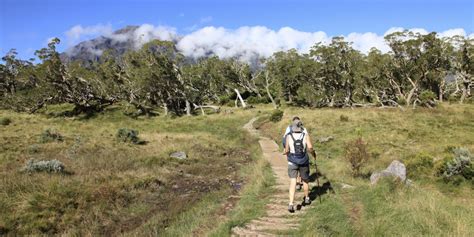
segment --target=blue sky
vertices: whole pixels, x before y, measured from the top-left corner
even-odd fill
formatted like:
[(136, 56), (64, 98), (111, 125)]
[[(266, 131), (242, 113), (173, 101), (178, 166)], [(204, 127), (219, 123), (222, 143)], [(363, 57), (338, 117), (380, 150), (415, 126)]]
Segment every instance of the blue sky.
[[(468, 35), (474, 33), (474, 1), (451, 0), (441, 1), (411, 0), (391, 1), (375, 0), (353, 1), (278, 1), (238, 0), (224, 1), (198, 1), (104, 0), (0, 0), (0, 52), (3, 56), (10, 48), (16, 48), (22, 58), (30, 58), (35, 50), (45, 46), (49, 37), (58, 36), (62, 41), (60, 51), (75, 43), (65, 33), (75, 26), (80, 25), (84, 27), (102, 25), (116, 30), (127, 25), (140, 25), (147, 23), (156, 26), (162, 25), (175, 28), (178, 34), (185, 35), (206, 26), (224, 27), (228, 29), (236, 29), (242, 26), (264, 26), (274, 31), (287, 26), (299, 31), (310, 32), (323, 31), (328, 35), (347, 35), (352, 32), (371, 32), (381, 35), (392, 27), (417, 28), (440, 32), (455, 28), (463, 28)], [(96, 36), (96, 34), (80, 35), (80, 40)]]

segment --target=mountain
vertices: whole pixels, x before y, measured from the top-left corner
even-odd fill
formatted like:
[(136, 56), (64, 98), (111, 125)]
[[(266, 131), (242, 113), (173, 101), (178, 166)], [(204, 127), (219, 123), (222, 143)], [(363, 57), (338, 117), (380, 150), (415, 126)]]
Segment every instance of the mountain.
[[(77, 60), (86, 63), (97, 61), (104, 51), (112, 49), (115, 54), (119, 56), (132, 49), (136, 49), (140, 44), (141, 37), (143, 36), (147, 39), (159, 39), (159, 36), (153, 34), (144, 36), (142, 32), (138, 32), (140, 26), (126, 26), (126, 27), (113, 32), (112, 34), (95, 38), (90, 40), (84, 41), (68, 49), (60, 55), (62, 61), (66, 63)], [(168, 38), (163, 40), (169, 40)]]

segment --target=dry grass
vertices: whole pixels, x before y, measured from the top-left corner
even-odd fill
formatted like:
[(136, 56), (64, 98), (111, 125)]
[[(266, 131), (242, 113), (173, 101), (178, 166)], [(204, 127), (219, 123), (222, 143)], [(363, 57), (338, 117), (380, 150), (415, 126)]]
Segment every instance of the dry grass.
[[(415, 178), (413, 187), (408, 189), (396, 186), (390, 182), (371, 188), (367, 177), (374, 171), (384, 169), (394, 159), (405, 161), (421, 153), (427, 154), (433, 157), (435, 161), (451, 155), (449, 147), (465, 147), (474, 152), (474, 105), (453, 105), (443, 104), (437, 109), (385, 109), (375, 108), (353, 109), (320, 109), (314, 110), (295, 108), (287, 108), (281, 123), (267, 123), (260, 126), (263, 131), (280, 143), (281, 135), (293, 116), (297, 115), (301, 117), (304, 125), (308, 129), (319, 156), (318, 163), (321, 171), (336, 189), (335, 195), (325, 197), (323, 203), (310, 211), (299, 234), (309, 236), (346, 235), (369, 236), (418, 236), (422, 235), (435, 236), (451, 235), (456, 236), (468, 236), (474, 232), (474, 203), (469, 201), (474, 193), (472, 183), (468, 181), (458, 186), (445, 184), (432, 175)], [(363, 177), (356, 178), (352, 177), (349, 163), (344, 158), (344, 144), (361, 136), (368, 144), (368, 150), (372, 157), (366, 166), (361, 169)], [(351, 215), (357, 202), (359, 216), (356, 224), (353, 224)], [(334, 140), (323, 144), (316, 142), (319, 137), (333, 136)], [(352, 190), (341, 190), (341, 182), (358, 187)], [(341, 122), (341, 116), (347, 117), (349, 121)]]
[[(118, 106), (90, 119), (47, 116), (51, 111), (36, 115), (20, 114), (7, 111), (0, 111), (0, 117), (14, 118), (11, 124), (0, 127), (0, 207), (0, 229), (11, 234), (115, 235), (121, 232), (129, 232), (139, 227), (152, 217), (158, 224), (153, 229), (160, 231), (166, 227), (171, 226), (178, 215), (197, 204), (206, 196), (211, 196), (215, 192), (217, 198), (233, 193), (232, 182), (244, 182), (239, 169), (255, 160), (250, 154), (255, 142), (247, 138), (245, 133), (241, 128), (256, 112), (255, 110), (237, 111), (231, 116), (217, 114), (205, 116), (187, 117), (173, 119), (161, 117), (132, 119), (123, 115)], [(64, 163), (69, 174), (25, 173), (20, 170), (31, 157), (38, 160), (49, 160), (56, 159)], [(136, 145), (119, 142), (115, 137), (118, 128), (129, 128), (138, 130), (140, 138), (146, 141), (147, 145)], [(39, 143), (39, 134), (49, 128), (59, 132), (65, 137), (63, 142)], [(175, 151), (185, 151), (189, 158), (183, 161), (168, 158), (169, 154)], [(65, 109), (60, 106), (49, 110)]]

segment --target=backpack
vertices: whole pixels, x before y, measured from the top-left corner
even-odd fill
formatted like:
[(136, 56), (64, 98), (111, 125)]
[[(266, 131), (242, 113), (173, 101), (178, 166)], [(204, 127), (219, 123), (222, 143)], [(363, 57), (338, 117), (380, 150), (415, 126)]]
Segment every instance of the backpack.
[(289, 133), (293, 141), (294, 148), (295, 152), (292, 154), (294, 154), (298, 157), (306, 154), (306, 147), (304, 145), (304, 141), (305, 133), (303, 133), (303, 137), (302, 135), (301, 139), (295, 139), (292, 133)]
[(282, 143), (282, 147), (285, 148), (286, 144), (286, 140), (288, 135), (292, 133), (292, 130), (290, 125), (289, 128), (289, 133), (287, 133), (283, 136)]

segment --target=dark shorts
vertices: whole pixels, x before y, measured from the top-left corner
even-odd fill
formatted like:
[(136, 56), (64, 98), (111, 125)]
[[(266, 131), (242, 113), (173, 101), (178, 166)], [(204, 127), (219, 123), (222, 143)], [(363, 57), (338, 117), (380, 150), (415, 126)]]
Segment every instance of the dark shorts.
[(303, 181), (308, 182), (309, 180), (310, 169), (309, 168), (309, 164), (305, 165), (297, 165), (289, 162), (288, 165), (288, 174), (290, 178), (296, 178), (299, 171), (301, 177)]

